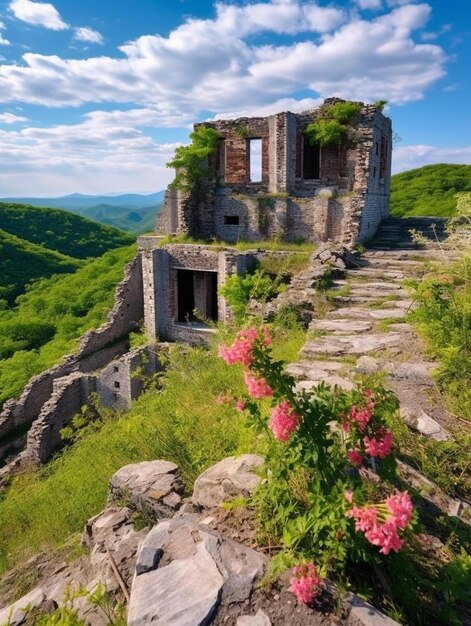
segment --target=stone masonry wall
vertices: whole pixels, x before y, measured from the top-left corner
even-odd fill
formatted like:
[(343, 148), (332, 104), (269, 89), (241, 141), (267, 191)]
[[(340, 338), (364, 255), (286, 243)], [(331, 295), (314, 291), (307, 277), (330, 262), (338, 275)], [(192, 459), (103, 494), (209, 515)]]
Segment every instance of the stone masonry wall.
[(76, 372), (87, 373), (102, 367), (117, 356), (127, 351), (129, 346), (126, 336), (132, 330), (138, 327), (143, 317), (143, 288), (141, 259), (138, 255), (126, 268), (124, 278), (116, 289), (115, 303), (108, 316), (107, 322), (98, 329), (85, 334), (76, 353), (64, 357), (63, 363), (55, 366), (30, 379), (18, 400), (10, 400), (6, 402), (0, 415), (0, 465), (7, 456), (21, 448), (26, 432), (31, 424), (37, 419), (45, 403), (50, 399), (53, 392), (55, 381)]

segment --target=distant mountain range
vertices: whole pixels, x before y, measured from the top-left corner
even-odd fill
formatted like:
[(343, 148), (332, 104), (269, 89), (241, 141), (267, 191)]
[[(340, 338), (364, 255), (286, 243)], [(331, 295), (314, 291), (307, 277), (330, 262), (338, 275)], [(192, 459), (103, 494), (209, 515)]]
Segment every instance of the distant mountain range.
[(61, 197), (49, 198), (24, 197), (6, 198), (0, 198), (2, 202), (26, 204), (40, 207), (57, 208), (69, 211), (95, 221), (135, 234), (139, 234), (153, 230), (156, 216), (163, 204), (164, 190), (148, 195), (135, 194), (107, 195), (85, 195), (77, 193)]

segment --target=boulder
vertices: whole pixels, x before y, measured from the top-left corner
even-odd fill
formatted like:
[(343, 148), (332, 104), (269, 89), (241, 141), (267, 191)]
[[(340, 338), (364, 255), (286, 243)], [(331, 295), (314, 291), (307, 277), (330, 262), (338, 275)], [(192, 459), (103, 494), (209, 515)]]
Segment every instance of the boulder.
[(250, 454), (245, 454), (237, 457), (229, 457), (209, 468), (199, 476), (195, 482), (192, 501), (195, 506), (210, 508), (219, 507), (225, 502), (232, 500), (238, 497), (249, 497), (261, 481), (255, 470), (263, 465), (264, 459), (258, 455)]
[(41, 588), (35, 588), (26, 595), (19, 599), (12, 605), (0, 610), (0, 625), (8, 624), (8, 626), (18, 626), (24, 622), (26, 618), (27, 611), (34, 608), (39, 608), (43, 603), (45, 599), (45, 594)]
[(259, 609), (256, 614), (252, 616), (248, 615), (241, 616), (237, 619), (236, 626), (271, 626), (271, 621), (267, 615), (263, 610)]
[(128, 615), (128, 626), (201, 626), (210, 622), (220, 604), (228, 604), (245, 601), (250, 595), (255, 581), (262, 577), (267, 561), (266, 557), (243, 545), (224, 538), (192, 519), (175, 518), (170, 520), (165, 520), (156, 525), (139, 547), (135, 574), (132, 586)]
[(126, 465), (113, 475), (110, 482), (109, 499), (146, 513), (155, 520), (173, 515), (175, 511), (181, 504), (183, 489), (183, 484), (178, 466), (171, 462), (159, 460)]

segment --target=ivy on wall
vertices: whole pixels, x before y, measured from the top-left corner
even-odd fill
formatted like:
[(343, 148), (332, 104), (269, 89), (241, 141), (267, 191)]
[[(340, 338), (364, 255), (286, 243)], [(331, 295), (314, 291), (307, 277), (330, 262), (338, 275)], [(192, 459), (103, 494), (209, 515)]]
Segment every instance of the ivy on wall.
[(218, 133), (214, 128), (207, 126), (200, 126), (190, 134), (191, 144), (184, 146), (180, 146), (176, 148), (173, 160), (165, 165), (176, 170), (176, 176), (174, 180), (171, 184), (172, 188), (194, 193), (197, 195), (203, 191), (205, 181), (213, 175), (213, 170), (208, 165), (207, 160), (209, 156), (215, 153), (220, 142), (220, 137)]

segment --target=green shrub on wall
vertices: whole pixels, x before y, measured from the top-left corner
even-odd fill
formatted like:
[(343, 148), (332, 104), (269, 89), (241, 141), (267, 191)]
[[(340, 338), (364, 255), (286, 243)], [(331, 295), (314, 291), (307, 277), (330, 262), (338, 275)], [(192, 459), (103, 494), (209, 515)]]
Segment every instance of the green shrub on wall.
[(317, 144), (321, 146), (338, 145), (344, 143), (348, 138), (350, 132), (351, 126), (357, 122), (361, 109), (361, 104), (349, 101), (343, 101), (322, 107), (318, 119), (307, 127), (305, 133), (312, 145)]
[(191, 144), (184, 146), (180, 146), (176, 148), (173, 160), (167, 163), (165, 166), (176, 169), (176, 176), (171, 185), (172, 188), (194, 193), (199, 194), (202, 190), (204, 185), (204, 181), (212, 175), (212, 170), (207, 164), (207, 158), (211, 155), (215, 153), (220, 140), (219, 135), (213, 127), (201, 126), (190, 134)]

